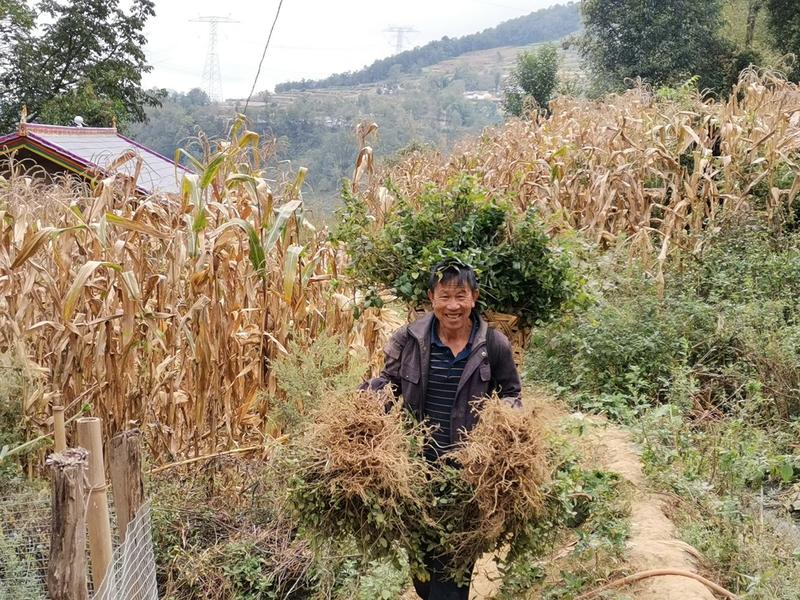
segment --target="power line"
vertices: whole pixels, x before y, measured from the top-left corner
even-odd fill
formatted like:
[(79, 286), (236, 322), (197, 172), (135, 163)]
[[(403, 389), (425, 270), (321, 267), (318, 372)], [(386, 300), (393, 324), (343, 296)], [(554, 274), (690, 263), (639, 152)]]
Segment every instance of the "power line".
[(274, 19), (271, 26), (258, 67), (254, 80), (243, 111), (246, 114), (247, 109), (257, 83), (271, 38), (280, 13), (283, 2), (283, 0), (279, 0), (279, 2)]

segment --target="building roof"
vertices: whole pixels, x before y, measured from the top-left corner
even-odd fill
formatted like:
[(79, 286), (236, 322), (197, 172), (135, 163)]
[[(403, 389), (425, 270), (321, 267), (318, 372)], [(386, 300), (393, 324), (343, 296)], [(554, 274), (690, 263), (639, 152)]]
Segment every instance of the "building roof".
[(0, 136), (0, 147), (11, 149), (23, 147), (63, 167), (67, 170), (92, 179), (108, 175), (111, 171), (133, 176), (137, 167), (138, 160), (116, 161), (125, 155), (141, 158), (141, 168), (137, 180), (137, 187), (141, 193), (148, 194), (159, 192), (179, 193), (183, 174), (187, 169), (164, 156), (118, 133), (116, 128), (73, 127), (28, 123), (20, 123), (17, 133)]

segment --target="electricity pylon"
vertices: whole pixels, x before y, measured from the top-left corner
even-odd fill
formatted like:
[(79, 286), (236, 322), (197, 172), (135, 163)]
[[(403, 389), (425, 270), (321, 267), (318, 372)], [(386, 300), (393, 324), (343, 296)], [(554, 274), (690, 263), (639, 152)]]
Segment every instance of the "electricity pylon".
[(399, 54), (403, 49), (403, 43), (405, 34), (410, 33), (417, 33), (417, 30), (411, 27), (390, 26), (383, 31), (387, 33), (392, 33), (396, 34), (395, 54)]
[(222, 102), (224, 98), (222, 87), (222, 78), (218, 51), (217, 50), (217, 27), (219, 23), (240, 23), (228, 17), (214, 16), (201, 16), (195, 19), (191, 19), (190, 22), (209, 23), (209, 39), (202, 79), (204, 89), (211, 100), (217, 102)]

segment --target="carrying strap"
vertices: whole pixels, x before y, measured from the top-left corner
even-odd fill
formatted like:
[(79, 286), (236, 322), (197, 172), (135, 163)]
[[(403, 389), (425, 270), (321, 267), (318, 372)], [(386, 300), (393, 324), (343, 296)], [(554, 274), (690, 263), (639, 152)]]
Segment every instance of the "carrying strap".
[(494, 378), (496, 363), (497, 348), (496, 331), (490, 325), (487, 330), (486, 339), (486, 346), (490, 365), (491, 377), (489, 384), (489, 393), (494, 392), (498, 386)]

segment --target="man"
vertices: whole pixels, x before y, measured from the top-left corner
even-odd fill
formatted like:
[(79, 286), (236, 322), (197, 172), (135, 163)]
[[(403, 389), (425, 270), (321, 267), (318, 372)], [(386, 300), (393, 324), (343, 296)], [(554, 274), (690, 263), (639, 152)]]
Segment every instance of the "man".
[[(490, 329), (475, 309), (479, 294), (478, 282), (473, 268), (451, 261), (438, 264), (431, 272), (428, 293), (432, 312), (395, 332), (385, 348), (385, 365), (380, 375), (361, 386), (375, 391), (390, 386), (395, 395), (402, 395), (404, 404), (420, 421), (425, 420), (432, 426), (432, 438), (426, 447), (426, 458), (432, 461), (447, 453), (475, 426), (479, 415), (473, 410), (473, 402), (495, 393), (513, 405), (520, 405), (521, 386), (509, 341), (501, 332)], [(418, 595), (424, 600), (469, 600), (469, 584), (460, 587), (445, 577), (443, 557), (429, 556), (425, 563), (431, 577), (429, 582), (414, 582)]]

